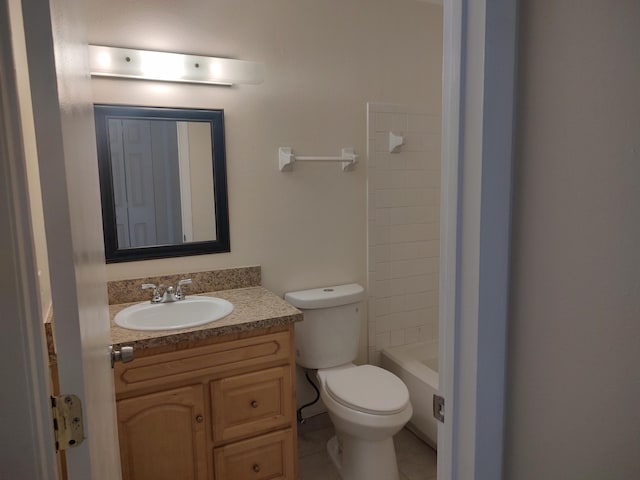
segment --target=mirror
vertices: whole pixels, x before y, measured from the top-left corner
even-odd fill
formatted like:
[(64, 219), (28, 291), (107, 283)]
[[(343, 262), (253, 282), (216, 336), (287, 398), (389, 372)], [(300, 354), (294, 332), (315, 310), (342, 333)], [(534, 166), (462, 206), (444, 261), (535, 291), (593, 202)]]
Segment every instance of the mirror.
[(106, 257), (107, 263), (223, 252), (230, 252), (224, 133), (224, 110), (210, 110), (112, 105), (94, 105)]

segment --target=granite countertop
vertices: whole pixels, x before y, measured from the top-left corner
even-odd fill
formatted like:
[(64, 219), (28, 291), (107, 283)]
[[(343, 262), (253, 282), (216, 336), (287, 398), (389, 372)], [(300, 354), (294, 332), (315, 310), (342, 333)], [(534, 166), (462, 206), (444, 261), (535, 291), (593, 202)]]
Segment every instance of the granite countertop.
[(140, 302), (110, 305), (111, 331), (111, 337), (114, 347), (129, 345), (137, 349), (144, 349), (203, 339), (218, 336), (277, 326), (287, 325), (302, 320), (302, 313), (279, 297), (261, 286), (228, 290), (223, 290), (200, 294), (226, 299), (234, 305), (233, 312), (220, 320), (207, 324), (185, 329), (158, 331), (140, 331), (124, 329), (116, 325), (113, 321), (114, 316), (120, 311), (129, 306)]

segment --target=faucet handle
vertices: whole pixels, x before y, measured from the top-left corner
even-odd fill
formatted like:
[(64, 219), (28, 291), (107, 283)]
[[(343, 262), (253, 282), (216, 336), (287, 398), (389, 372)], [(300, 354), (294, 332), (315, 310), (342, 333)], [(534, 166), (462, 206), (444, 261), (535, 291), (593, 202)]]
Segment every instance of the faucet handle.
[(154, 284), (150, 283), (146, 283), (141, 285), (142, 289), (153, 289), (153, 294), (152, 292), (153, 297), (151, 301), (153, 303), (158, 303), (161, 299), (160, 293), (159, 292), (159, 288), (163, 288), (163, 285), (157, 286)]
[(183, 279), (179, 280), (176, 290), (175, 294), (177, 299), (181, 300), (185, 298), (185, 294), (183, 293), (182, 288), (183, 286), (192, 284), (192, 280), (189, 278), (185, 279)]

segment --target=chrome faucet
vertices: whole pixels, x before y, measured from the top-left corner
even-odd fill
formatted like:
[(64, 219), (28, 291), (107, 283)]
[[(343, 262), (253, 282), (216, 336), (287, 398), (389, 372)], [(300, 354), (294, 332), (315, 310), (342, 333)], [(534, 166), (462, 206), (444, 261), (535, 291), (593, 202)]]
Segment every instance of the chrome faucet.
[(183, 286), (192, 284), (192, 279), (183, 279), (178, 282), (177, 287), (170, 286), (166, 287), (161, 284), (157, 286), (154, 284), (142, 284), (142, 289), (153, 289), (151, 303), (168, 303), (183, 300), (186, 296), (182, 289)]

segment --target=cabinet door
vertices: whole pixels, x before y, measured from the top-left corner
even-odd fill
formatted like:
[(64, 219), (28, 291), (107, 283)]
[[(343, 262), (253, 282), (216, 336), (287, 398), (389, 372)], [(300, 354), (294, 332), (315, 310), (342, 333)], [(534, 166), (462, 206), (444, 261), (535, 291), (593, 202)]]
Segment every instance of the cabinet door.
[(124, 480), (203, 480), (207, 478), (207, 472), (204, 389), (202, 385), (194, 385), (123, 400), (117, 402), (121, 460)]

